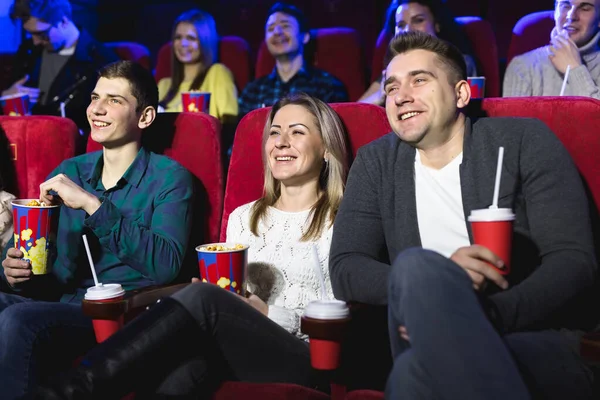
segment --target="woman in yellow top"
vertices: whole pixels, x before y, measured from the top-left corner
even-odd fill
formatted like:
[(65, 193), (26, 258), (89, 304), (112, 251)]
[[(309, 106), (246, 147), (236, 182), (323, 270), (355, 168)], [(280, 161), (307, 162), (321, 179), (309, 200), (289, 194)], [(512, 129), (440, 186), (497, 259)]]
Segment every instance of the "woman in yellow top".
[(182, 112), (181, 92), (198, 91), (211, 93), (209, 113), (223, 122), (237, 118), (238, 110), (237, 91), (231, 71), (224, 65), (216, 62), (218, 54), (218, 38), (215, 21), (211, 15), (205, 12), (195, 9), (182, 13), (174, 23), (173, 31), (172, 76), (160, 80), (158, 84), (160, 104), (167, 112)]

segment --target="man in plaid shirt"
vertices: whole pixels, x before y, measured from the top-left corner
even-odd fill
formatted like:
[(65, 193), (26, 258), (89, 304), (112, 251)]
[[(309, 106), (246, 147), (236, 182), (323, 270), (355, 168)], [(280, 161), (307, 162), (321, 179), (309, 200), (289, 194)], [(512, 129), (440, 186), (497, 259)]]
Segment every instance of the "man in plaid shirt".
[(269, 11), (265, 29), (265, 40), (269, 51), (276, 60), (276, 65), (271, 74), (257, 79), (246, 86), (239, 99), (239, 117), (243, 116), (254, 109), (272, 105), (281, 97), (290, 93), (303, 92), (327, 102), (341, 102), (348, 101), (348, 96), (344, 85), (336, 78), (328, 73), (305, 64), (303, 56), (303, 51), (310, 38), (308, 26), (306, 19), (302, 12), (294, 6), (283, 3), (276, 3)]

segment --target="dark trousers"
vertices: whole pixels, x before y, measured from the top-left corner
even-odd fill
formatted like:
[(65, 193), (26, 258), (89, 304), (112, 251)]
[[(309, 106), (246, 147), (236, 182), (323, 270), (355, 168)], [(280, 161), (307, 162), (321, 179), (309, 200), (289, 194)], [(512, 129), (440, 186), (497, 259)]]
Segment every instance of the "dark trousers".
[(82, 313), (80, 304), (38, 301), (23, 297), (0, 292), (0, 399), (11, 400), (21, 398), (30, 392), (37, 382), (53, 373), (70, 368), (74, 359), (83, 354), (95, 344), (91, 320)]
[(192, 284), (172, 296), (177, 301), (195, 318), (201, 333), (195, 343), (188, 343), (184, 346), (197, 354), (170, 374), (155, 391), (163, 395), (209, 394), (223, 381), (271, 382), (294, 383), (310, 387), (316, 387), (307, 343), (291, 334), (249, 305), (239, 296), (214, 285), (208, 284)]
[[(576, 345), (570, 342), (565, 335), (556, 331), (544, 331), (513, 333), (501, 336), (490, 323), (472, 286), (472, 281), (463, 269), (449, 259), (434, 252), (421, 249), (411, 249), (402, 253), (395, 261), (390, 275), (389, 290), (389, 331), (394, 360), (394, 366), (387, 383), (386, 399), (459, 399), (463, 400), (480, 399), (490, 400), (499, 399), (592, 399), (593, 375), (577, 354)], [(398, 326), (406, 326), (411, 343), (400, 338)]]

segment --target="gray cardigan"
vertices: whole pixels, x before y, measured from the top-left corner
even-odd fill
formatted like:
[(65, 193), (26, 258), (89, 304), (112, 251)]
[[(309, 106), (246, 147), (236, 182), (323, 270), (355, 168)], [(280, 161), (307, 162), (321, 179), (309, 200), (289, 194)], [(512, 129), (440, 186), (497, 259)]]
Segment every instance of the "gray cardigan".
[[(472, 209), (489, 207), (492, 200), (498, 146), (505, 148), (499, 207), (512, 207), (516, 214), (510, 288), (504, 292), (488, 284), (487, 299), (491, 301), (503, 330), (512, 331), (545, 327), (561, 327), (580, 328), (583, 323), (581, 318), (591, 317), (587, 311), (575, 312), (575, 306), (569, 307), (595, 282), (597, 271), (587, 201), (581, 179), (569, 154), (552, 132), (540, 120), (509, 118), (483, 118), (474, 123), (467, 118), (460, 175), (465, 219)], [(335, 298), (372, 304), (387, 304), (388, 276), (390, 264), (402, 250), (421, 245), (416, 210), (414, 171), (415, 149), (391, 133), (360, 149), (351, 169), (344, 197), (335, 221), (330, 257), (330, 271)], [(469, 224), (465, 222), (471, 239), (472, 235)]]

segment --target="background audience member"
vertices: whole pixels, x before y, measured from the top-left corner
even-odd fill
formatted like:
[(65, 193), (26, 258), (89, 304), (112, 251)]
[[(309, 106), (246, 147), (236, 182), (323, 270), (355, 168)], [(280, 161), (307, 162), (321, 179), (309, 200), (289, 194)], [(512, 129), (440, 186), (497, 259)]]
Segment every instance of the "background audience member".
[(342, 83), (330, 74), (306, 64), (304, 56), (304, 48), (310, 39), (308, 24), (305, 16), (297, 7), (283, 3), (277, 3), (269, 10), (265, 28), (265, 40), (268, 50), (275, 59), (276, 65), (271, 73), (248, 84), (241, 94), (239, 101), (240, 111), (240, 117), (255, 109), (272, 105), (280, 98), (290, 93), (304, 92), (325, 102), (341, 102), (348, 101), (347, 91)]
[(176, 20), (173, 27), (172, 42), (172, 76), (160, 80), (158, 84), (160, 104), (167, 112), (178, 112), (187, 111), (182, 108), (181, 92), (198, 91), (210, 93), (209, 114), (217, 118), (222, 122), (237, 119), (238, 112), (237, 91), (231, 71), (221, 63), (217, 63), (218, 55), (219, 40), (214, 19), (211, 15), (200, 10), (190, 10), (180, 15)]
[(503, 89), (503, 97), (532, 96), (556, 96), (560, 95), (567, 68), (569, 67), (568, 80), (563, 94), (573, 96), (586, 96), (600, 99), (600, 49), (598, 41), (600, 37), (600, 0), (556, 0), (554, 13), (555, 25), (550, 37), (550, 44), (516, 57), (510, 62), (505, 74)]
[(11, 86), (2, 92), (2, 96), (22, 92), (28, 94), (33, 105), (32, 114), (61, 115), (60, 103), (65, 103), (65, 114), (75, 122), (79, 128), (86, 132), (90, 130), (85, 111), (89, 102), (89, 95), (95, 84), (98, 70), (106, 64), (117, 60), (116, 54), (91, 37), (84, 28), (77, 27), (72, 20), (70, 3), (66, 0), (15, 0), (11, 10), (11, 18), (21, 20), (25, 31), (31, 35), (31, 39), (23, 42), (18, 50), (13, 64)]
[[(467, 37), (444, 2), (440, 0), (392, 0), (387, 10), (384, 25), (385, 32), (392, 36), (401, 32), (420, 31), (450, 42), (459, 48), (463, 54), (467, 67), (467, 76), (477, 76), (476, 62), (471, 55), (473, 53)], [(384, 99), (382, 84), (382, 75), (380, 78), (374, 81), (359, 100), (361, 102), (383, 105)]]
[[(306, 336), (300, 332), (300, 317), (309, 301), (320, 299), (322, 290), (332, 299), (328, 268), (329, 249), (334, 220), (342, 197), (348, 165), (347, 144), (343, 126), (338, 116), (326, 103), (302, 94), (279, 100), (273, 107), (264, 126), (263, 151), (265, 172), (264, 197), (235, 209), (230, 216), (227, 231), (227, 243), (249, 243), (249, 286), (253, 291), (248, 299), (207, 283), (192, 284), (144, 313), (90, 353), (65, 382), (40, 391), (40, 398), (70, 398), (71, 393), (97, 398), (117, 398), (133, 390), (146, 393), (149, 388), (163, 396), (192, 396), (196, 398), (208, 398), (223, 380), (232, 379), (253, 382), (290, 382), (313, 387), (317, 384), (312, 373)], [(326, 287), (322, 289), (319, 277), (322, 273)], [(158, 389), (152, 385), (162, 382)]]

